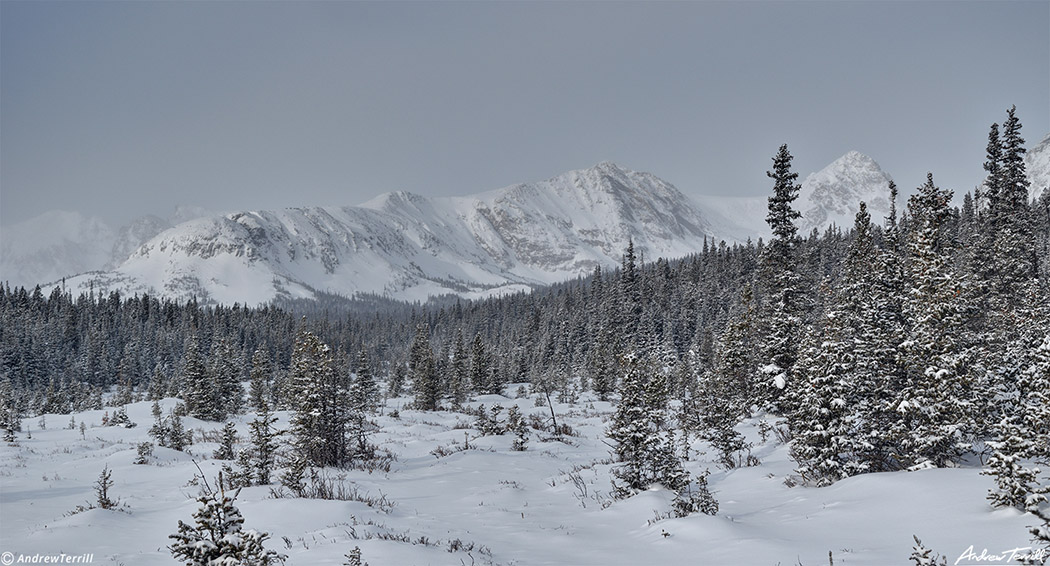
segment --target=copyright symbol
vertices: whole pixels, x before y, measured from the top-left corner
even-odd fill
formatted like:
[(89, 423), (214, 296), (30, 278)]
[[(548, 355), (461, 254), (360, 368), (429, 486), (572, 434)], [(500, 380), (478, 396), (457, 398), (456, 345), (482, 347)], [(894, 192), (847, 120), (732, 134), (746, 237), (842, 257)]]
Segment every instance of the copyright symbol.
[(4, 565), (11, 565), (14, 561), (14, 557), (13, 553), (9, 552), (4, 552), (0, 557), (0, 562)]

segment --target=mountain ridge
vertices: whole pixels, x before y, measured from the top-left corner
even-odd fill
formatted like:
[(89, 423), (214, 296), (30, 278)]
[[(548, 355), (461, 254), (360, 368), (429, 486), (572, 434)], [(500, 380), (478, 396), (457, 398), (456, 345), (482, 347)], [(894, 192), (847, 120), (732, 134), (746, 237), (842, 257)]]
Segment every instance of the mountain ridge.
[(471, 196), (430, 198), (401, 191), (381, 195), (357, 207), (311, 207), (242, 212), (190, 221), (167, 229), (139, 247), (116, 269), (66, 279), (69, 289), (119, 290), (123, 293), (152, 293), (184, 299), (195, 297), (205, 302), (260, 304), (278, 298), (311, 298), (317, 290), (339, 294), (375, 293), (390, 298), (418, 300), (449, 293), (470, 297), (525, 290), (589, 273), (597, 266), (615, 265), (629, 240), (647, 257), (686, 255), (702, 246), (704, 239), (715, 237), (702, 213), (674, 186), (650, 174), (633, 172), (606, 161), (589, 169), (572, 171), (540, 182), (519, 184)]

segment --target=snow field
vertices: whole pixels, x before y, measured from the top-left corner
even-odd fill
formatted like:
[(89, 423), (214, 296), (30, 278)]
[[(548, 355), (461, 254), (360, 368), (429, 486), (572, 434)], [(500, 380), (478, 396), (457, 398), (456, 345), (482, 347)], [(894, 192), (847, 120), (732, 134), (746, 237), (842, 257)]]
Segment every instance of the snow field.
[[(526, 452), (511, 451), (512, 435), (481, 436), (471, 415), (452, 411), (424, 412), (404, 409), (410, 398), (390, 399), (376, 420), (382, 429), (371, 440), (398, 455), (390, 471), (324, 470), (328, 477), (356, 494), (349, 501), (272, 498), (270, 486), (245, 488), (236, 503), (245, 518), (244, 528), (269, 532), (266, 547), (287, 555), (289, 565), (338, 565), (355, 545), (370, 565), (486, 565), (827, 564), (830, 550), (837, 566), (907, 564), (914, 534), (951, 564), (980, 564), (965, 555), (969, 548), (996, 554), (1030, 545), (1025, 527), (1035, 519), (1012, 510), (993, 510), (984, 498), (993, 481), (973, 467), (862, 475), (822, 488), (788, 485), (795, 465), (772, 433), (763, 443), (757, 428), (766, 416), (746, 420), (739, 428), (753, 444), (760, 465), (727, 470), (718, 467), (704, 442), (694, 442), (687, 468), (694, 473), (710, 470), (709, 485), (720, 505), (719, 515), (666, 519), (674, 494), (658, 487), (626, 500), (611, 501), (611, 466), (604, 431), (613, 406), (585, 394), (575, 404), (555, 403), (556, 416), (578, 434), (554, 441), (547, 432), (532, 431)], [(46, 415), (46, 430), (38, 427), (39, 417), (26, 420), (16, 446), (0, 444), (0, 551), (21, 555), (94, 553), (93, 563), (134, 565), (173, 564), (166, 547), (180, 520), (190, 522), (197, 507), (196, 461), (212, 486), (223, 462), (210, 458), (218, 444), (200, 441), (201, 431), (218, 432), (223, 425), (184, 417), (185, 428), (195, 430), (195, 443), (184, 453), (157, 447), (148, 465), (134, 465), (137, 443), (150, 441), (150, 401), (126, 407), (137, 428), (101, 427), (104, 410), (74, 414), (76, 428), (68, 430), (69, 415)], [(111, 498), (119, 499), (119, 510), (93, 509), (71, 515), (78, 505), (95, 504), (93, 485), (105, 465), (112, 470)], [(549, 419), (549, 409), (530, 398), (479, 396), (469, 406), (518, 405), (524, 414)], [(241, 440), (246, 439), (252, 414), (235, 418)], [(281, 411), (277, 427), (287, 427), (288, 415)], [(177, 402), (168, 398), (161, 403), (165, 413)], [(88, 427), (81, 439), (80, 421)]]

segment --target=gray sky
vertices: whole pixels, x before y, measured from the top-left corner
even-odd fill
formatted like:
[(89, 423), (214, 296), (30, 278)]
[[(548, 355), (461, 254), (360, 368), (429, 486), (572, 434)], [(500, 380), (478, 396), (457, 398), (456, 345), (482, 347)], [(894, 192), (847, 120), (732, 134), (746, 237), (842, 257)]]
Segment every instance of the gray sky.
[(606, 160), (657, 174), (690, 194), (767, 195), (772, 185), (764, 175), (779, 144), (789, 143), (798, 173), (809, 174), (853, 148), (874, 157), (906, 190), (920, 185), (929, 169), (940, 186), (966, 192), (979, 182), (988, 127), (1016, 103), (1030, 146), (1050, 130), (1050, 2), (761, 2), (587, 3), (125, 2), (3, 2), (0, 15), (0, 222), (13, 223), (54, 208), (78, 210), (120, 223), (143, 213), (169, 214), (177, 204), (239, 209), (358, 204), (384, 191), (405, 190), (428, 195), (466, 194), (544, 178)]

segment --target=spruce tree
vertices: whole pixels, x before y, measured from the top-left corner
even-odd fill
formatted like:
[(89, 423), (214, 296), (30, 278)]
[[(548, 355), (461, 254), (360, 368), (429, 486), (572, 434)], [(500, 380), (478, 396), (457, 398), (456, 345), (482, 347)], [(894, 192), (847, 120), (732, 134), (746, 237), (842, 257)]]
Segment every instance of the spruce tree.
[(264, 547), (264, 543), (269, 537), (268, 533), (243, 529), (244, 518), (234, 503), (240, 490), (228, 495), (221, 487), (218, 493), (210, 492), (203, 494), (198, 500), (201, 506), (193, 515), (195, 524), (191, 525), (179, 520), (177, 533), (168, 537), (174, 541), (168, 548), (174, 558), (187, 566), (267, 566), (285, 561), (286, 557)]
[(249, 400), (250, 405), (257, 413), (269, 409), (269, 400), (270, 395), (269, 384), (272, 379), (272, 364), (269, 355), (265, 350), (260, 348), (255, 351), (253, 355), (250, 373)]
[(469, 371), (469, 361), (461, 331), (457, 330), (456, 335), (452, 349), (452, 354), (449, 379), (449, 392), (452, 402), (455, 406), (459, 406), (466, 401), (471, 387)]
[(243, 389), (240, 383), (241, 379), (241, 369), (239, 356), (229, 341), (223, 338), (213, 343), (208, 372), (211, 385), (214, 406), (211, 411), (211, 420), (222, 420), (231, 414), (239, 414), (243, 408)]
[[(981, 274), (989, 280), (993, 308), (1002, 318), (992, 322), (1000, 336), (994, 337), (999, 344), (1017, 337), (1016, 321), (1024, 308), (1024, 302), (1037, 271), (1036, 245), (1028, 196), (1029, 183), (1025, 169), (1025, 142), (1020, 134), (1021, 124), (1015, 113), (1016, 107), (1011, 107), (1002, 129), (1001, 148), (998, 156), (990, 149), (986, 168), (989, 172), (987, 184), (996, 188), (989, 191), (989, 222), (985, 229), (992, 241), (991, 260), (987, 269)], [(999, 157), (1002, 161), (992, 167), (995, 157)]]
[(619, 497), (628, 497), (656, 483), (677, 492), (688, 486), (689, 478), (681, 465), (675, 433), (669, 425), (667, 411), (667, 390), (664, 382), (651, 365), (632, 357), (626, 357), (624, 361), (625, 373), (619, 390), (620, 400), (607, 433), (614, 446), (614, 459), (620, 464), (613, 469), (615, 494)]
[(348, 425), (348, 385), (345, 379), (337, 376), (330, 348), (311, 332), (302, 330), (297, 337), (291, 360), (290, 385), (293, 402), (293, 412), (290, 419), (290, 430), (296, 455), (310, 465), (321, 466), (339, 466), (344, 464), (348, 457), (347, 429)]
[(753, 386), (758, 378), (758, 342), (757, 313), (751, 285), (745, 285), (740, 294), (740, 301), (718, 338), (713, 374), (706, 382), (705, 391), (709, 396), (727, 404), (726, 416), (732, 418), (734, 424), (740, 418), (751, 414), (752, 405), (756, 403)]
[(740, 452), (749, 447), (744, 436), (734, 429), (740, 419), (740, 408), (732, 401), (731, 392), (715, 373), (708, 371), (701, 375), (694, 394), (686, 399), (682, 406), (683, 418), (689, 429), (695, 430), (699, 438), (708, 442), (717, 452), (718, 462), (727, 469), (736, 468)]
[(441, 391), (440, 382), (429, 337), (430, 333), (429, 325), (424, 323), (417, 325), (414, 339), (412, 343), (409, 355), (409, 373), (412, 380), (412, 387), (415, 397), (415, 407), (420, 410), (437, 410), (440, 401)]
[(119, 504), (117, 500), (110, 499), (109, 492), (115, 482), (112, 479), (112, 472), (106, 465), (100, 474), (94, 485), (96, 497), (96, 502), (99, 508), (107, 510), (115, 508)]
[(184, 349), (182, 370), (178, 380), (181, 385), (179, 395), (184, 402), (188, 414), (194, 417), (209, 420), (216, 420), (216, 411), (219, 405), (213, 382), (210, 380), (204, 358), (200, 352), (199, 341), (197, 334), (193, 333), (186, 337)]
[(954, 245), (946, 229), (950, 214), (951, 192), (942, 190), (934, 185), (932, 174), (928, 174), (927, 181), (909, 201), (909, 213), (913, 224), (908, 243), (907, 273), (904, 309), (909, 325), (901, 353), (907, 377), (906, 383), (892, 403), (900, 418), (893, 426), (898, 450), (896, 457), (901, 466), (944, 466), (958, 459), (974, 430), (972, 403), (973, 383), (964, 363), (967, 337), (959, 330), (967, 327), (965, 280), (955, 269), (952, 261)]
[(21, 419), (14, 394), (10, 379), (6, 377), (0, 380), (0, 427), (4, 432), (4, 441), (10, 443), (15, 442), (15, 433), (21, 431)]
[(760, 346), (760, 372), (763, 377), (757, 393), (762, 400), (780, 410), (787, 409), (781, 406), (780, 399), (791, 378), (798, 355), (798, 336), (802, 333), (806, 299), (802, 279), (798, 271), (799, 262), (798, 253), (799, 242), (795, 222), (802, 214), (792, 207), (802, 185), (796, 184), (798, 174), (791, 170), (792, 157), (785, 143), (773, 159), (773, 171), (767, 171), (767, 176), (774, 180), (773, 195), (768, 198), (767, 222), (773, 234), (761, 257), (761, 280), (766, 302), (759, 325), (765, 333), (763, 342)]
[(264, 406), (249, 424), (249, 445), (238, 453), (239, 474), (251, 485), (268, 485), (271, 480), (271, 476), (276, 464), (276, 457), (279, 445), (277, 440), (281, 432), (274, 428), (277, 418), (270, 413), (268, 408)]
[(998, 441), (988, 441), (988, 445), (995, 451), (986, 463), (987, 469), (981, 474), (993, 476), (996, 482), (996, 488), (989, 491), (988, 498), (995, 507), (1013, 507), (1025, 511), (1029, 504), (1029, 498), (1035, 493), (1038, 471), (1026, 465), (1026, 460), (1031, 458), (1033, 454), (1032, 442), (1026, 433), (1024, 425), (1007, 415), (998, 427)]
[(237, 442), (237, 435), (235, 426), (233, 422), (226, 422), (222, 430), (222, 434), (219, 447), (213, 454), (213, 458), (221, 460), (233, 460), (235, 456), (235, 445)]
[(880, 290), (879, 253), (874, 241), (874, 231), (865, 203), (861, 203), (855, 221), (852, 241), (849, 247), (842, 275), (826, 307), (820, 331), (812, 333), (798, 365), (798, 373), (802, 384), (789, 422), (794, 438), (792, 455), (800, 463), (799, 474), (821, 486), (849, 476), (868, 471), (885, 469), (888, 448), (883, 429), (888, 399), (886, 392), (894, 387), (896, 367), (891, 349), (885, 341), (886, 333), (897, 331), (894, 314), (885, 311), (887, 297)]
[(363, 350), (358, 354), (356, 365), (356, 372), (352, 381), (348, 399), (349, 403), (348, 410), (348, 429), (354, 455), (359, 458), (370, 459), (374, 452), (374, 447), (369, 444), (367, 439), (378, 427), (367, 417), (375, 408), (378, 398), (378, 388), (373, 377), (367, 352)]
[(502, 393), (495, 390), (493, 365), (484, 342), (480, 334), (475, 334), (471, 345), (469, 379), (474, 390), (480, 394), (485, 394)]

